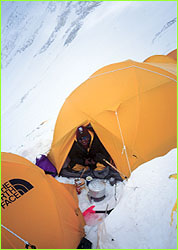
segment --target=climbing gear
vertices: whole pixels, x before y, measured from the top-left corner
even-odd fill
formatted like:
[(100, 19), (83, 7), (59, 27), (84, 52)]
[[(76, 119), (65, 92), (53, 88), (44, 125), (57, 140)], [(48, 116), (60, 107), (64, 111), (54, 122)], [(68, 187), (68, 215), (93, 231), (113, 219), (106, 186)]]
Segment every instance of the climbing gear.
[(95, 210), (97, 211), (93, 210), (95, 206), (94, 205), (88, 208), (83, 212), (83, 216), (85, 216), (90, 213), (107, 213), (109, 215), (112, 211), (114, 208), (113, 208), (109, 210), (105, 209), (107, 210)]

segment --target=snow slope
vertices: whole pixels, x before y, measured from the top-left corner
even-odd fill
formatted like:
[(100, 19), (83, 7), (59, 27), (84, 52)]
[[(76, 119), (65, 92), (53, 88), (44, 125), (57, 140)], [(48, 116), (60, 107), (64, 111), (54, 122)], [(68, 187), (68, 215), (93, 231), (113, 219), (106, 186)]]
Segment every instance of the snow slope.
[[(47, 153), (50, 148), (56, 119), (59, 111), (67, 96), (79, 85), (98, 69), (109, 64), (129, 59), (141, 61), (152, 55), (159, 54), (167, 54), (177, 47), (177, 1), (90, 1), (86, 2), (72, 1), (7, 1), (1, 3), (1, 120), (1, 150), (18, 154), (34, 162), (37, 155), (43, 153)], [(93, 248), (119, 248), (123, 249), (132, 248), (148, 248), (152, 249), (159, 248), (177, 248), (177, 232), (176, 220), (177, 212), (172, 210), (177, 197), (176, 180), (168, 176), (177, 173), (177, 150), (173, 149), (165, 156), (153, 160), (144, 164), (133, 172), (130, 179), (122, 185), (118, 184), (118, 202), (115, 210), (100, 223), (92, 227), (86, 226), (87, 238), (93, 242)], [(87, 206), (80, 195), (79, 202), (82, 212)], [(110, 206), (114, 204), (112, 199)], [(106, 204), (100, 204), (105, 208)]]
[(25, 1), (23, 2), (2, 2), (2, 27), (1, 31), (2, 37), (2, 99), (1, 103), (2, 131), (2, 150), (17, 153), (33, 161), (37, 153), (48, 152), (51, 143), (55, 122), (59, 111), (66, 97), (80, 84), (99, 68), (108, 64), (130, 59), (141, 61), (154, 54), (166, 54), (176, 48), (176, 31), (177, 17), (175, 1), (150, 1), (134, 1), (74, 2), (47, 1), (37, 2)]

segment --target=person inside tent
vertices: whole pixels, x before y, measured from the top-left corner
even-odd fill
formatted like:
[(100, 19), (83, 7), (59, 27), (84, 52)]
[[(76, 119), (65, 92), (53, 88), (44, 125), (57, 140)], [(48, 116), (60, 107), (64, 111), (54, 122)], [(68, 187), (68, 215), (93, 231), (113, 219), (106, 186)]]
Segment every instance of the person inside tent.
[(76, 133), (76, 138), (68, 155), (68, 159), (70, 160), (68, 167), (72, 173), (77, 173), (78, 171), (78, 175), (81, 175), (81, 172), (83, 177), (90, 175), (93, 177), (98, 178), (104, 178), (109, 179), (107, 178), (113, 177), (118, 180), (122, 181), (122, 179), (117, 171), (116, 171), (111, 167), (109, 166), (107, 162), (112, 163), (110, 164), (114, 165), (114, 163), (109, 154), (99, 139), (97, 135), (93, 129), (90, 124), (87, 126), (81, 126), (77, 128)]

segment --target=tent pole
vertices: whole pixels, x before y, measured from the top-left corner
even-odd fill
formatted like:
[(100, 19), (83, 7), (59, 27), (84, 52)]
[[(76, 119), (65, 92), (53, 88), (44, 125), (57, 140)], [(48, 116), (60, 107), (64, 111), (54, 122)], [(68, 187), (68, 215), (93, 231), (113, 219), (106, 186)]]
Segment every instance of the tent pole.
[(118, 114), (118, 113), (116, 110), (115, 113), (117, 120), (119, 128), (122, 141), (123, 145), (122, 155), (124, 151), (125, 153), (127, 162), (130, 173), (131, 176), (131, 169), (130, 162), (129, 161), (127, 152), (124, 140), (121, 128), (119, 119)]

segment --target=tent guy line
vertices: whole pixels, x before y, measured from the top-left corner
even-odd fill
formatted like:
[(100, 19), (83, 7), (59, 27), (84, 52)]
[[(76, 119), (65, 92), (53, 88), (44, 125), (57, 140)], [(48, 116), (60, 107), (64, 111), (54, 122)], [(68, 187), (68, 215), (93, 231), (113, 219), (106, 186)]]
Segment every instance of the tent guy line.
[(106, 74), (113, 73), (118, 71), (127, 69), (132, 68), (136, 68), (147, 71), (153, 73), (158, 74), (158, 75), (166, 77), (170, 79), (171, 80), (172, 80), (177, 83), (177, 81), (173, 78), (168, 76), (154, 71), (140, 67), (136, 66), (137, 65), (133, 65), (131, 66), (130, 66), (123, 68), (118, 69), (106, 72), (96, 75), (90, 77), (87, 79), (92, 79)]
[(26, 244), (26, 248), (28, 248), (28, 246), (29, 246), (34, 249), (36, 248), (36, 247), (32, 245), (27, 241), (22, 238), (12, 231), (3, 225), (1, 223), (1, 227), (2, 227), (12, 234), (16, 237), (22, 241)]

